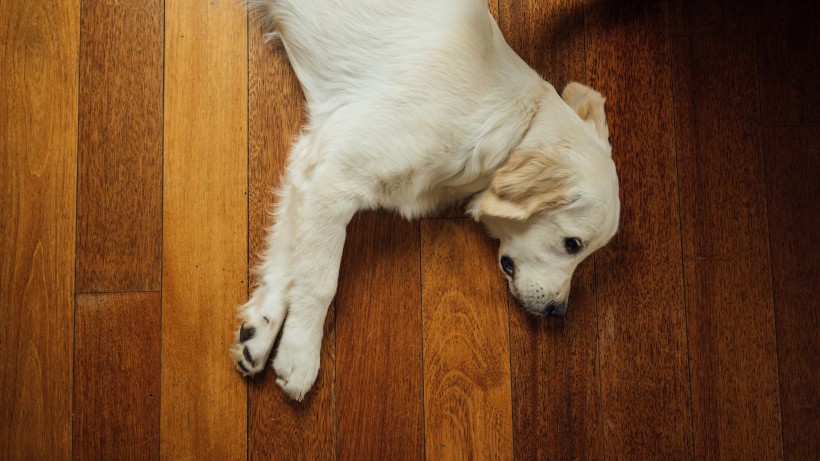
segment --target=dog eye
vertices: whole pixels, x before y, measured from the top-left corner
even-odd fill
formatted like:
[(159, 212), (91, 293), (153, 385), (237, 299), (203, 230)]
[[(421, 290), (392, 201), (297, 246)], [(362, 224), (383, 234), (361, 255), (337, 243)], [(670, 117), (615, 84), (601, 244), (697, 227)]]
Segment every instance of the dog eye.
[(582, 246), (581, 242), (578, 238), (573, 237), (564, 239), (564, 244), (566, 251), (570, 254), (575, 254), (579, 252)]
[(515, 272), (515, 266), (511, 258), (505, 255), (500, 258), (500, 263), (504, 272), (511, 277), (513, 277)]

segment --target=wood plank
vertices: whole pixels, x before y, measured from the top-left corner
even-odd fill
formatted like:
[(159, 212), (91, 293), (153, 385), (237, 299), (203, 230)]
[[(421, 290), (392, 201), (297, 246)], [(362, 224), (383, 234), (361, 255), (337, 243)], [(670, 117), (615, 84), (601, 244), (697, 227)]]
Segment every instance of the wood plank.
[(162, 353), (161, 456), (165, 459), (246, 459), (246, 420), (247, 386), (226, 355), (236, 328), (235, 310), (247, 297), (247, 16), (242, 6), (234, 2), (185, 2), (174, 0), (166, 2), (164, 162)]
[(507, 293), (503, 278), (497, 274), (496, 248), (479, 224), (467, 219), (438, 219), (421, 221), (424, 396), (426, 456), (431, 459), (512, 459), (512, 428)]
[(768, 264), (759, 259), (740, 258), (720, 260), (686, 260), (685, 267), (687, 307), (688, 313), (692, 395), (695, 421), (695, 449), (698, 456), (709, 459), (779, 459), (782, 451), (776, 368), (776, 354), (771, 301), (771, 289)]
[(598, 372), (593, 260), (589, 259), (578, 268), (574, 276), (568, 317), (562, 320), (539, 318), (525, 312), (511, 299), (510, 330), (514, 431), (514, 459), (601, 459), (603, 455), (600, 409), (600, 389)]
[[(563, 320), (536, 318), (515, 307), (510, 311), (510, 331), (514, 431), (514, 459), (602, 459), (599, 378), (597, 372), (597, 345), (593, 261), (591, 257), (576, 270), (571, 291), (570, 314)], [(583, 3), (579, 1), (543, 2), (532, 0), (503, 0), (500, 6), (502, 32), (515, 51), (559, 91), (570, 81), (585, 81), (584, 27)]]
[(77, 78), (80, 6), (77, 0), (58, 1), (0, 2), (0, 67), (4, 70), (0, 83), (0, 227), (0, 323), (3, 327), (0, 339), (0, 452), (5, 459), (69, 459), (71, 455), (71, 390), (76, 199), (77, 131)]
[(560, 92), (567, 83), (574, 80), (583, 82), (585, 78), (584, 53), (584, 6), (582, 0), (564, 0), (549, 2), (534, 0), (500, 0), (500, 24), (502, 32), (510, 45), (522, 58)]
[[(753, 50), (747, 45), (753, 40), (752, 22), (743, 2), (726, 2), (707, 6), (690, 3), (684, 9), (687, 35), (674, 38), (672, 52), (680, 193), (682, 238), (685, 261), (685, 275), (696, 456), (700, 458), (772, 459), (781, 455), (776, 343), (772, 298), (764, 185), (760, 149), (760, 122)], [(715, 17), (735, 19), (728, 29), (715, 24)]]
[[(652, 459), (655, 452), (662, 459), (690, 459), (692, 448), (692, 427), (686, 356), (685, 327), (681, 306), (683, 298), (680, 261), (664, 261), (631, 257), (616, 250), (611, 258), (598, 258), (597, 281), (598, 322), (604, 439), (605, 455), (617, 459)], [(621, 232), (636, 233), (628, 223)]]
[(783, 458), (789, 460), (816, 459), (820, 453), (820, 368), (820, 306), (816, 291), (820, 283), (820, 214), (820, 138), (817, 127), (783, 127), (765, 129), (763, 133), (765, 166), (768, 188), (768, 212), (771, 236), (771, 256), (778, 338), (778, 356), (783, 435)]
[(109, 1), (84, 3), (82, 10), (83, 31), (80, 52), (80, 88), (78, 196), (76, 288), (78, 292), (155, 291), (160, 290), (162, 219), (162, 102), (163, 25), (164, 3), (160, 0), (141, 2)]
[(321, 356), (321, 368), (313, 388), (303, 402), (296, 402), (287, 397), (276, 383), (275, 371), (270, 366), (249, 382), (249, 412), (248, 441), (249, 459), (318, 460), (336, 460), (336, 437), (335, 404), (335, 310), (332, 306), (326, 321)]
[(249, 459), (267, 460), (272, 459), (295, 460), (336, 460), (335, 387), (334, 379), (335, 375), (335, 309), (330, 309), (324, 330), (324, 341), (322, 347), (320, 372), (312, 389), (303, 402), (296, 402), (288, 398), (276, 383), (274, 370), (270, 366), (249, 382), (249, 425), (248, 429)]
[(424, 459), (424, 450), (422, 376), (421, 299), (419, 257), (420, 247), (418, 222), (409, 222), (393, 214), (369, 212), (356, 216), (350, 225), (341, 270), (339, 289), (336, 299), (337, 311), (336, 329), (337, 351), (338, 458), (345, 459)]
[(760, 97), (761, 116), (764, 124), (771, 125), (820, 124), (820, 27), (817, 22), (820, 17), (820, 3), (811, 1), (761, 2), (754, 6), (758, 13), (755, 31), (757, 67), (761, 90)]
[(692, 423), (687, 371), (687, 351), (682, 286), (682, 275), (675, 165), (667, 8), (665, 2), (614, 2), (588, 2), (586, 10), (587, 68), (590, 84), (607, 96), (607, 111), (614, 157), (619, 173), (621, 200), (621, 227), (610, 246), (612, 253), (596, 258), (596, 271), (604, 443), (606, 457), (618, 459), (687, 459), (692, 457)]
[[(249, 31), (250, 56), (249, 67), (249, 139), (250, 153), (249, 252), (251, 267), (255, 267), (264, 248), (266, 230), (272, 223), (270, 212), (274, 198), (272, 191), (279, 182), (291, 143), (300, 127), (303, 116), (302, 105), (303, 96), (283, 51), (262, 42), (262, 29), (252, 21)], [(250, 459), (326, 460), (334, 458), (336, 449), (334, 376), (335, 346), (334, 311), (328, 313), (322, 350), (322, 364), (316, 384), (304, 403), (296, 403), (287, 398), (275, 382), (275, 375), (270, 367), (250, 382), (248, 439)]]
[(146, 460), (159, 458), (160, 362), (160, 336), (161, 294), (157, 293), (92, 294), (76, 296), (74, 390), (74, 426), (73, 455), (75, 459)]

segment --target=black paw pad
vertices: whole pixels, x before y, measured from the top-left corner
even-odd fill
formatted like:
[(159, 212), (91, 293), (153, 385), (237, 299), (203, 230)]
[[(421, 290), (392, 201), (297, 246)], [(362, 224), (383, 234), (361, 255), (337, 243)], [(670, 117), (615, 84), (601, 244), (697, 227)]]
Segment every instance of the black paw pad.
[(240, 360), (239, 362), (238, 360), (237, 365), (242, 371), (246, 373), (250, 373), (250, 372), (244, 365)]
[(255, 327), (250, 327), (246, 328), (244, 322), (240, 328), (239, 337), (240, 342), (244, 343), (246, 341), (252, 339), (255, 334)]
[(250, 363), (252, 367), (255, 366), (255, 362), (252, 358), (248, 348), (246, 345), (243, 350), (243, 355), (246, 360)]

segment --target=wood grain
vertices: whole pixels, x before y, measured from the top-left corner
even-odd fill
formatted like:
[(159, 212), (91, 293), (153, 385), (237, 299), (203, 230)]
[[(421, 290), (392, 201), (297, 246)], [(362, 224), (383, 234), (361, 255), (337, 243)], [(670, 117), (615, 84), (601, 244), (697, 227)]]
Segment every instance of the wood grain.
[[(605, 94), (622, 195), (622, 226), (613, 243), (576, 272), (568, 318), (539, 320), (516, 309), (495, 267), (497, 256), (481, 228), (452, 210), (416, 225), (376, 212), (357, 217), (350, 228), (336, 309), (327, 318), (320, 379), (305, 404), (292, 404), (279, 390), (269, 369), (246, 386), (226, 356), (235, 326), (234, 307), (247, 299), (247, 270), (260, 251), (274, 186), (302, 117), (301, 94), (284, 56), (261, 43), (259, 31), (235, 2), (93, 2), (36, 0), (0, 4), (0, 311), (0, 459), (126, 459), (357, 459), (361, 458), (502, 459), (816, 459), (820, 450), (820, 338), (816, 288), (820, 283), (820, 155), (817, 2), (670, 2), (493, 0), (488, 3), (513, 47), (560, 90), (568, 80), (584, 81)], [(160, 290), (156, 293), (78, 294), (106, 290)]]
[(502, 32), (510, 45), (522, 58), (560, 92), (566, 84), (572, 81), (585, 81), (584, 51), (584, 6), (581, 0), (564, 0), (549, 2), (534, 0), (501, 0), (499, 13)]
[(765, 129), (763, 133), (765, 166), (768, 188), (768, 212), (771, 237), (771, 256), (778, 338), (778, 355), (783, 436), (783, 457), (787, 460), (816, 459), (820, 453), (820, 361), (820, 304), (816, 291), (820, 283), (820, 214), (820, 138), (817, 127), (781, 127)]
[(339, 444), (337, 456), (341, 459), (424, 459), (422, 367), (421, 286), (419, 262), (419, 222), (409, 222), (393, 214), (369, 212), (357, 216), (350, 225), (342, 266), (337, 301), (337, 392)]
[[(270, 212), (274, 200), (273, 189), (278, 185), (291, 143), (299, 129), (303, 118), (302, 105), (303, 97), (296, 79), (282, 50), (263, 42), (261, 28), (253, 21), (249, 30), (250, 57), (249, 62), (249, 159), (250, 173), (249, 232), (249, 252), (251, 267), (256, 266), (264, 249), (266, 230), (272, 223)], [(251, 459), (325, 460), (334, 458), (336, 449), (334, 373), (335, 367), (335, 345), (334, 312), (330, 311), (326, 323), (322, 351), (320, 375), (305, 403), (296, 403), (287, 398), (276, 384), (273, 371), (270, 367), (259, 376), (251, 380), (249, 388), (249, 454)]]
[(503, 278), (497, 273), (496, 250), (480, 225), (466, 219), (439, 219), (421, 221), (423, 341), (425, 434), (426, 456), (430, 459), (512, 459), (512, 429), (507, 294)]
[(161, 293), (80, 294), (76, 298), (74, 389), (74, 426), (73, 455), (75, 459), (146, 460), (159, 458), (160, 362), (160, 333)]
[(249, 424), (248, 429), (249, 459), (318, 460), (336, 460), (337, 434), (335, 420), (335, 335), (335, 310), (332, 306), (326, 320), (321, 355), (321, 366), (318, 378), (310, 392), (303, 402), (296, 402), (288, 398), (276, 383), (274, 370), (269, 367), (249, 382)]
[[(672, 51), (675, 99), (676, 139), (680, 188), (682, 241), (685, 260), (685, 277), (696, 456), (700, 458), (776, 459), (781, 453), (776, 345), (772, 299), (764, 184), (760, 147), (760, 122), (753, 50), (748, 45), (753, 39), (752, 21), (741, 2), (725, 2), (717, 6), (686, 3), (686, 36), (674, 37)], [(738, 18), (729, 29), (714, 25), (715, 18)]]
[[(510, 332), (514, 433), (514, 459), (598, 459), (602, 457), (599, 378), (597, 372), (597, 344), (593, 262), (592, 257), (578, 268), (574, 276), (568, 317), (562, 320), (537, 318), (514, 306), (510, 312)], [(503, 0), (500, 5), (502, 31), (515, 51), (559, 91), (570, 81), (585, 81), (584, 25), (583, 4), (577, 1), (545, 2), (530, 0)]]
[[(611, 259), (598, 258), (597, 276), (598, 280), (597, 291), (600, 355), (601, 392), (604, 438), (603, 443), (606, 456), (618, 459), (653, 459), (653, 454), (660, 453), (661, 459), (688, 459), (692, 450), (692, 427), (687, 374), (687, 363), (684, 322), (680, 309), (682, 297), (680, 261), (642, 260), (634, 259), (615, 251)], [(626, 223), (622, 232), (636, 232), (628, 230)]]
[(164, 3), (160, 0), (145, 2), (87, 2), (82, 9), (82, 30), (80, 49), (80, 95), (76, 289), (80, 292), (155, 291), (160, 290), (162, 219), (162, 107), (163, 23)]
[(3, 76), (0, 80), (0, 256), (0, 419), (0, 457), (13, 460), (42, 459), (56, 460), (69, 459), (71, 455), (71, 369), (72, 357), (75, 223), (76, 211), (77, 74), (80, 6), (77, 0), (60, 1), (0, 2), (0, 66)]
[(593, 260), (582, 263), (574, 275), (569, 312), (565, 319), (541, 318), (525, 313), (511, 298), (510, 329), (514, 431), (514, 459), (602, 459), (602, 440), (599, 378), (598, 374)]
[(683, 306), (682, 275), (675, 165), (667, 8), (664, 2), (589, 2), (586, 9), (587, 70), (591, 85), (607, 97), (607, 112), (614, 158), (619, 173), (621, 200), (621, 224), (619, 232), (610, 244), (611, 253), (596, 258), (598, 321), (600, 348), (604, 449), (606, 456), (617, 459), (687, 459), (692, 457), (692, 423), (687, 371), (686, 327)]
[(771, 303), (771, 289), (768, 264), (759, 259), (740, 258), (721, 260), (699, 259), (685, 261), (687, 309), (688, 313), (692, 395), (695, 421), (695, 449), (698, 456), (707, 459), (779, 459), (782, 451), (776, 368), (776, 355)]
[(161, 456), (165, 459), (246, 459), (246, 385), (226, 354), (236, 329), (235, 308), (246, 300), (247, 291), (247, 24), (245, 11), (239, 3), (214, 1), (192, 3), (173, 0), (166, 2), (164, 166), (163, 254)]
[(756, 6), (757, 15), (755, 27), (755, 47), (760, 88), (760, 102), (762, 122), (767, 125), (820, 124), (820, 24), (820, 3), (811, 1), (769, 2), (760, 1)]

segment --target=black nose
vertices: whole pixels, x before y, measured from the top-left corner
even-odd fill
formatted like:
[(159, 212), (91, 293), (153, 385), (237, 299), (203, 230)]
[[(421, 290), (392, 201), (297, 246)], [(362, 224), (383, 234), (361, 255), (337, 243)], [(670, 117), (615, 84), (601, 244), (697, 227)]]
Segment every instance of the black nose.
[(500, 259), (500, 263), (503, 271), (510, 277), (514, 277), (515, 271), (515, 266), (512, 260), (509, 256), (504, 255)]
[(557, 317), (562, 317), (565, 315), (567, 306), (565, 302), (550, 302), (546, 307), (544, 311), (545, 315)]

